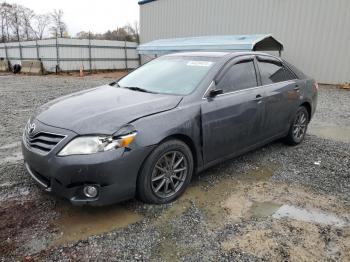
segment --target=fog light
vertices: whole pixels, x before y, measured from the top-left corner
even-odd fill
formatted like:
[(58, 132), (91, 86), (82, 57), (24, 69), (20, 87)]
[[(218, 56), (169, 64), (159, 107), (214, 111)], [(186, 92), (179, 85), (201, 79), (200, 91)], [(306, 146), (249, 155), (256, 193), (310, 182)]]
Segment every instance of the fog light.
[(93, 186), (90, 185), (86, 186), (83, 188), (83, 192), (85, 196), (89, 198), (93, 198), (97, 196), (98, 192), (98, 190), (96, 186)]

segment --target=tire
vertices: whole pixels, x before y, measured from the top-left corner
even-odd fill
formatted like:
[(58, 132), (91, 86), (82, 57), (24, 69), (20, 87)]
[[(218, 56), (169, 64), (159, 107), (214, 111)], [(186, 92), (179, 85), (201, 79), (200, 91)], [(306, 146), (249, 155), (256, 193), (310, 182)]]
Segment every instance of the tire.
[(192, 154), (190, 148), (183, 142), (179, 140), (168, 140), (161, 144), (148, 156), (141, 169), (137, 182), (137, 190), (138, 196), (143, 202), (155, 204), (163, 204), (172, 202), (182, 194), (190, 183), (194, 168), (194, 163)]
[(16, 63), (13, 67), (13, 73), (16, 74), (20, 73), (21, 69), (21, 65), (17, 64)]
[(308, 112), (306, 108), (304, 106), (300, 106), (302, 107), (299, 107), (293, 119), (293, 121), (290, 127), (288, 134), (285, 139), (286, 143), (290, 145), (295, 145), (299, 144), (304, 140), (308, 125), (310, 117)]

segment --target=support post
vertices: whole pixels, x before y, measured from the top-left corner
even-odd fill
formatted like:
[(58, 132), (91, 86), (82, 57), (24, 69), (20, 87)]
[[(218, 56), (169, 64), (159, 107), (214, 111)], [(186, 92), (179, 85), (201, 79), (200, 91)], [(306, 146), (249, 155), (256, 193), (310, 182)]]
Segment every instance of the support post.
[[(138, 53), (137, 48), (137, 46), (135, 50), (137, 52), (138, 58), (138, 66), (141, 66), (141, 55)], [(140, 39), (141, 38), (137, 37), (137, 44), (139, 47), (140, 43)]]
[(60, 68), (59, 52), (59, 49), (58, 38), (56, 35), (56, 74), (59, 72)]
[(19, 43), (19, 48), (20, 58), (21, 62), (23, 58), (22, 53), (22, 47), (20, 41)]
[(36, 50), (37, 58), (39, 61), (40, 56), (39, 52), (39, 48), (37, 40), (35, 40), (36, 44)]
[(89, 51), (89, 65), (90, 73), (92, 73), (92, 61), (91, 46), (91, 34), (89, 30), (89, 43), (88, 47)]
[(125, 43), (127, 43), (125, 39), (124, 42), (124, 49), (125, 63), (125, 70), (128, 71), (128, 63), (127, 58), (128, 60), (127, 55), (127, 44)]
[(6, 61), (7, 59), (9, 62), (8, 52), (6, 44), (4, 44), (5, 54)]

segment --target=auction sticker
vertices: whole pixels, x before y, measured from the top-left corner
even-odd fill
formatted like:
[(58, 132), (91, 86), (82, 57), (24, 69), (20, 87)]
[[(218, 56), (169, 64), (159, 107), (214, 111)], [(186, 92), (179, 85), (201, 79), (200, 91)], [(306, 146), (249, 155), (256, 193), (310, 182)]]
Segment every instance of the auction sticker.
[(195, 66), (208, 67), (212, 65), (213, 63), (214, 62), (206, 61), (189, 61), (187, 64), (187, 66)]

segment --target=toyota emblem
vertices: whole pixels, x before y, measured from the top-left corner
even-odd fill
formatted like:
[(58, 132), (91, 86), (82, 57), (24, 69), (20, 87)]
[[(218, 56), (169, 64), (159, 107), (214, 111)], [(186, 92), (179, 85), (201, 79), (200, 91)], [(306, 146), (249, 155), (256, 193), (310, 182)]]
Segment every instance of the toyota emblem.
[(28, 128), (28, 132), (29, 134), (33, 134), (33, 132), (34, 132), (36, 127), (35, 123), (31, 123), (33, 124), (29, 124)]

